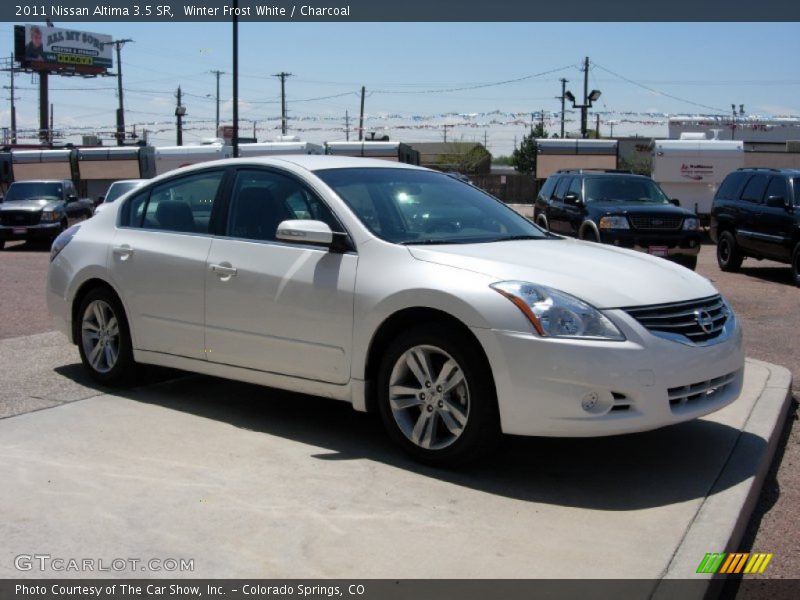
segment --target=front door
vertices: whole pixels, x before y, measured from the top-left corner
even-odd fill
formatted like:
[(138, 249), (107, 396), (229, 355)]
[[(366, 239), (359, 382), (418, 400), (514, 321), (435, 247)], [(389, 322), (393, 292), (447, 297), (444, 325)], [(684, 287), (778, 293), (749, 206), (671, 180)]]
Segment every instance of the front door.
[(343, 231), (325, 204), (294, 176), (274, 170), (247, 168), (237, 172), (228, 211), (226, 235), (212, 240), (206, 267), (206, 352), (208, 361), (343, 385), (349, 380), (357, 257), (355, 253), (333, 253), (324, 248), (280, 242), (274, 238), (278, 224), (287, 219), (311, 219), (326, 221), (334, 231)]

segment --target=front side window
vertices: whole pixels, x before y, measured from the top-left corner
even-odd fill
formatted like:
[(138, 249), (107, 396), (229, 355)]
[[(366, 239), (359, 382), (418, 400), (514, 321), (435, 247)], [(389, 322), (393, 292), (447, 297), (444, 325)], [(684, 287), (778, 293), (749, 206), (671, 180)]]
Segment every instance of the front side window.
[(794, 191), (794, 206), (800, 206), (800, 178), (794, 177), (792, 186)]
[(390, 242), (405, 244), (475, 243), (524, 238), (543, 239), (549, 237), (527, 220), (478, 188), (459, 181), (445, 174), (423, 170), (396, 168), (344, 168), (315, 171), (316, 175), (335, 191), (369, 230), (380, 238)]
[(591, 177), (586, 179), (585, 183), (584, 198), (587, 203), (594, 202), (641, 202), (659, 204), (669, 204), (669, 199), (657, 184), (651, 180), (643, 177), (632, 177), (612, 176), (610, 177)]
[(789, 197), (787, 190), (787, 182), (785, 178), (780, 176), (772, 177), (766, 191), (765, 198), (774, 197), (782, 197), (785, 203)]
[(561, 177), (557, 184), (552, 198), (555, 200), (561, 201), (566, 193), (571, 182), (573, 178), (569, 177)]
[(325, 222), (336, 232), (344, 231), (341, 226), (324, 203), (294, 178), (270, 171), (260, 170), (242, 170), (237, 174), (228, 218), (227, 236), (251, 240), (272, 241), (276, 239), (276, 231), (281, 221), (298, 219), (317, 220)]

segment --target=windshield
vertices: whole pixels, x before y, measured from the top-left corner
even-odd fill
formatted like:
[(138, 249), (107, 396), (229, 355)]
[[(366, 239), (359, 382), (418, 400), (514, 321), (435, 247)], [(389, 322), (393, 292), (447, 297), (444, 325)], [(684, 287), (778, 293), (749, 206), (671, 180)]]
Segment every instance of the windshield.
[(111, 185), (104, 200), (104, 203), (111, 203), (127, 192), (140, 186), (142, 182), (116, 182)]
[(641, 177), (623, 177), (614, 176), (610, 177), (586, 178), (584, 194), (586, 202), (614, 201), (625, 202), (643, 202), (661, 204), (669, 203), (669, 199), (655, 182), (649, 179)]
[(350, 168), (321, 170), (314, 172), (340, 196), (369, 230), (382, 239), (393, 243), (414, 244), (474, 243), (517, 239), (545, 239), (547, 235), (504, 204), (476, 188), (442, 173), (412, 169), (382, 168)]
[(5, 197), (6, 202), (46, 198), (62, 199), (62, 184), (58, 183), (17, 182), (15, 182), (9, 188)]

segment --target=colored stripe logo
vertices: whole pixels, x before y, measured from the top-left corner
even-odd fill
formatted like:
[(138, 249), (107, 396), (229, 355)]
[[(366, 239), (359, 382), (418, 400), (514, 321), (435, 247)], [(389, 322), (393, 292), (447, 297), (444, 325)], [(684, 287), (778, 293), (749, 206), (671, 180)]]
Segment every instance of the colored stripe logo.
[(773, 557), (773, 553), (707, 553), (696, 569), (696, 573), (712, 574), (716, 573), (725, 574), (737, 574), (741, 573), (746, 574), (762, 574)]

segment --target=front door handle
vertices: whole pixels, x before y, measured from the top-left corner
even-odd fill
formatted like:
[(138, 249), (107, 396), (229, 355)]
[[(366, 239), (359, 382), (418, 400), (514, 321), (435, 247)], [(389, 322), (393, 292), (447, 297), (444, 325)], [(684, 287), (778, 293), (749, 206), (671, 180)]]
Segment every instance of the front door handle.
[(225, 262), (220, 264), (211, 264), (209, 268), (223, 280), (227, 280), (236, 275), (238, 270), (229, 263)]

